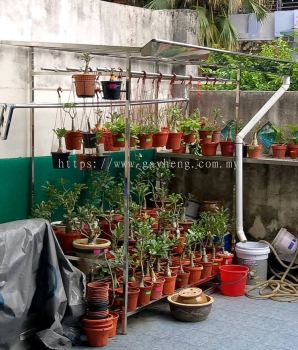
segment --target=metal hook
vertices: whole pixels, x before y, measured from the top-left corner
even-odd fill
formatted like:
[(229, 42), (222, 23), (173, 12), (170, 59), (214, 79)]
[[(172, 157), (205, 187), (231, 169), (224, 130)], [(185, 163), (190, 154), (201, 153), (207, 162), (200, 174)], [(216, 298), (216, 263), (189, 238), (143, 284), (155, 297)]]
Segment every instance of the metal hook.
[(208, 85), (209, 81), (209, 77), (207, 75), (206, 80), (206, 85)]
[(145, 81), (147, 78), (147, 74), (143, 69), (142, 73), (143, 71), (143, 78), (142, 79), (144, 84), (145, 82)]
[(214, 78), (213, 85), (214, 87), (216, 84), (217, 80), (218, 79)]
[(182, 80), (181, 83), (181, 85), (185, 85), (185, 80)]
[(192, 75), (189, 75), (189, 80), (188, 85), (192, 85), (193, 78)]
[(118, 78), (118, 80), (121, 80), (123, 75), (123, 69), (120, 67), (118, 67), (119, 71)]
[(61, 97), (61, 93), (63, 92), (62, 87), (58, 87), (57, 89), (57, 93), (60, 100)]
[(175, 83), (176, 79), (176, 75), (177, 74), (173, 73), (173, 77), (171, 78), (170, 85), (173, 85)]

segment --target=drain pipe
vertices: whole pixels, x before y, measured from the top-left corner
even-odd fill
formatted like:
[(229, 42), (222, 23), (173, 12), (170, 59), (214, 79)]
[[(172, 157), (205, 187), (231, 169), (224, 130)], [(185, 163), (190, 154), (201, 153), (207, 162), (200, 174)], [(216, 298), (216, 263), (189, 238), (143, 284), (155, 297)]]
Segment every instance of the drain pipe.
[(290, 84), (290, 77), (286, 75), (283, 79), (283, 84), (275, 93), (265, 104), (236, 136), (236, 230), (238, 238), (242, 242), (246, 242), (247, 240), (243, 227), (243, 141), (245, 137), (263, 117), (269, 110), (283, 95), (289, 88)]

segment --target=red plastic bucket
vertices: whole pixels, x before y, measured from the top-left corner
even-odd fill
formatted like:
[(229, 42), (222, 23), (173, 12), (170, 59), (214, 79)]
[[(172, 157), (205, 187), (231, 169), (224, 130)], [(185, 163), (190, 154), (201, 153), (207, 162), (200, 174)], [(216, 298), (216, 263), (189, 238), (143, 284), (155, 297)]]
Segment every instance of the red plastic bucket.
[(219, 267), (221, 280), (221, 294), (228, 296), (243, 296), (245, 292), (245, 287), (249, 268), (245, 266), (241, 265), (223, 265)]

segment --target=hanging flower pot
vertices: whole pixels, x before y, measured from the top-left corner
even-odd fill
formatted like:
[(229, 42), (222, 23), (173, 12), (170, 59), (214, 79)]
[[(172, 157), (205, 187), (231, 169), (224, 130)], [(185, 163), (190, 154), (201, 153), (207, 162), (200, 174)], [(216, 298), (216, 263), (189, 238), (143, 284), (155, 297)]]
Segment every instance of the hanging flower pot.
[(114, 134), (112, 135), (113, 139), (113, 146), (116, 147), (125, 147), (125, 139), (124, 134), (120, 133), (118, 134)]
[(71, 150), (80, 150), (81, 148), (82, 139), (82, 135), (80, 131), (67, 131), (65, 138), (66, 149)]
[(153, 147), (165, 147), (167, 143), (168, 137), (169, 132), (167, 130), (165, 131), (158, 131), (157, 133), (153, 134)]
[(95, 133), (83, 132), (82, 135), (83, 140), (84, 148), (96, 148), (97, 142), (97, 135)]
[(190, 272), (186, 271), (187, 272), (178, 272), (177, 275), (176, 284), (176, 288), (184, 288), (188, 285), (189, 281)]
[(234, 155), (235, 143), (231, 141), (221, 141), (220, 144), (221, 152), (222, 156), (228, 157), (232, 157)]
[(95, 96), (96, 82), (96, 78), (97, 78), (96, 74), (75, 74), (77, 75), (73, 75), (73, 76), (75, 83), (76, 93), (78, 97), (86, 98)]
[(203, 265), (202, 276), (201, 274), (202, 279), (209, 277), (212, 275), (213, 262), (211, 261), (207, 262), (201, 262), (202, 267)]
[(151, 295), (151, 300), (157, 300), (161, 298), (163, 290), (164, 282), (165, 284), (165, 279), (162, 277), (158, 277), (160, 278), (157, 278), (156, 282), (153, 282), (152, 290)]
[(212, 136), (212, 142), (215, 142), (220, 143), (221, 139), (221, 131), (215, 130), (217, 131), (213, 131)]
[(144, 283), (145, 287), (143, 287), (139, 286), (140, 291), (138, 299), (138, 305), (143, 306), (143, 305), (147, 305), (150, 301), (152, 289), (152, 282), (150, 282), (148, 281)]
[(169, 132), (168, 137), (167, 143), (165, 148), (175, 150), (180, 149), (181, 142), (182, 136), (182, 132)]
[(200, 281), (203, 268), (203, 266), (202, 265), (199, 265), (192, 267), (189, 266), (182, 268), (186, 271), (190, 273), (189, 278), (189, 284), (194, 284)]
[(145, 149), (152, 148), (153, 144), (153, 141), (152, 134), (142, 134), (138, 136), (139, 140), (139, 145), (140, 149)]
[(212, 130), (200, 130), (199, 132), (199, 136), (202, 143), (208, 143), (212, 142), (212, 138), (213, 132)]
[(102, 84), (103, 98), (105, 99), (112, 100), (116, 100), (120, 99), (121, 89), (122, 82), (120, 81), (102, 81), (101, 84)]
[(186, 135), (184, 133), (183, 137), (183, 141), (187, 144), (191, 144), (195, 142), (196, 140), (196, 135), (195, 133), (191, 133)]
[(60, 153), (62, 152), (51, 152), (52, 158), (52, 164), (54, 169), (67, 169), (68, 167), (68, 160), (70, 153), (71, 152)]
[(273, 144), (272, 146), (273, 158), (277, 158), (281, 159), (285, 158), (287, 147), (287, 145), (283, 144)]
[(174, 273), (173, 272), (171, 277), (163, 276), (163, 277), (165, 280), (163, 290), (163, 294), (165, 295), (169, 295), (173, 294), (175, 290), (175, 286), (176, 282), (177, 274)]
[(249, 158), (260, 158), (262, 150), (262, 146), (260, 145), (254, 146), (256, 145), (248, 145), (247, 151), (248, 153)]
[(216, 152), (218, 144), (219, 143), (213, 142), (206, 142), (208, 143), (203, 143), (201, 144), (202, 154), (204, 156), (216, 156)]

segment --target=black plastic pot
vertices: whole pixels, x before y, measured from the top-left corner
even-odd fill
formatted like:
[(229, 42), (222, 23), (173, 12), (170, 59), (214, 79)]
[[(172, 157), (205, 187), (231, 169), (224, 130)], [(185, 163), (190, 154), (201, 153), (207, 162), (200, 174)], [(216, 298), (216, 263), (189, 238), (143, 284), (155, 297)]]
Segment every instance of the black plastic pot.
[(243, 158), (247, 158), (248, 150), (248, 146), (247, 145), (243, 145)]
[(96, 170), (101, 171), (107, 170), (109, 166), (109, 157), (107, 156), (95, 156), (93, 157), (92, 158), (92, 170)]
[(52, 158), (52, 164), (54, 169), (67, 169), (67, 163), (70, 153), (70, 152), (63, 153), (55, 152), (51, 152)]
[(97, 140), (96, 134), (92, 133), (89, 133), (85, 132), (83, 133), (82, 134), (84, 147), (87, 148), (96, 148)]
[(101, 84), (102, 84), (103, 98), (105, 99), (112, 100), (116, 100), (120, 99), (121, 87), (122, 82), (120, 81), (102, 81)]

